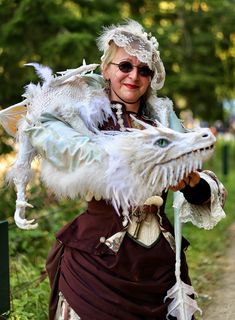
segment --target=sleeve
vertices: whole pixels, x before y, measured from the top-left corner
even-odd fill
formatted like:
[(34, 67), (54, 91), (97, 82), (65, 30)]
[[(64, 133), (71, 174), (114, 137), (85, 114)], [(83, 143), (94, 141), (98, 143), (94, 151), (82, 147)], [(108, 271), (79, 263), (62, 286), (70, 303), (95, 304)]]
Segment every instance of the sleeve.
[(92, 138), (85, 134), (76, 131), (66, 123), (60, 119), (48, 113), (43, 113), (39, 122), (33, 125), (28, 124), (25, 130), (25, 132), (28, 136), (32, 145), (42, 157), (46, 159), (49, 163), (59, 170), (70, 172), (73, 172), (82, 163), (101, 162), (101, 157), (100, 150), (97, 144), (92, 141)]
[(184, 189), (183, 189), (179, 191), (183, 193), (185, 199), (191, 204), (200, 205), (206, 202), (210, 199), (211, 195), (210, 185), (202, 178), (201, 178), (199, 182), (195, 187), (191, 187), (188, 185), (185, 186)]
[(226, 190), (222, 184), (218, 179), (214, 173), (208, 170), (204, 170), (206, 171), (200, 172), (201, 179), (203, 179), (208, 185), (210, 189), (211, 197), (206, 203), (198, 204), (188, 202), (182, 193), (178, 193), (178, 196), (175, 200), (173, 206), (179, 208), (180, 214), (180, 218), (183, 223), (192, 222), (196, 226), (200, 228), (208, 229), (212, 229), (221, 219), (225, 218), (225, 213), (223, 209), (226, 194)]

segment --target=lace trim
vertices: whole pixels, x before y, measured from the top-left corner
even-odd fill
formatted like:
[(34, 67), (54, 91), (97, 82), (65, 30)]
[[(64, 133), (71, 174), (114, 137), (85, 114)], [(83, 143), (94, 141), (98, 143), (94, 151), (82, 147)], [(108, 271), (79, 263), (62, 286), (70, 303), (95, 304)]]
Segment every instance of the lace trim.
[(181, 192), (174, 202), (173, 206), (180, 209), (180, 218), (183, 223), (192, 222), (196, 227), (203, 228), (208, 230), (213, 228), (218, 222), (226, 216), (223, 208), (225, 197), (226, 191), (223, 185), (218, 179), (215, 174), (210, 171), (204, 171), (200, 173), (201, 178), (207, 181), (210, 186), (211, 190), (211, 198), (209, 203), (201, 205), (196, 205), (188, 203)]

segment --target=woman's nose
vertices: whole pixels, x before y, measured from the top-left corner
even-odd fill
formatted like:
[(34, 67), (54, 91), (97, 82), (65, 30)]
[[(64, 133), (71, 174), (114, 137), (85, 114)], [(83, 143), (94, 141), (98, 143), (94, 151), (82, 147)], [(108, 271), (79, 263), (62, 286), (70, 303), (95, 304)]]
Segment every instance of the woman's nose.
[(138, 77), (138, 68), (137, 67), (133, 67), (133, 68), (129, 74), (129, 77), (132, 79), (137, 79)]

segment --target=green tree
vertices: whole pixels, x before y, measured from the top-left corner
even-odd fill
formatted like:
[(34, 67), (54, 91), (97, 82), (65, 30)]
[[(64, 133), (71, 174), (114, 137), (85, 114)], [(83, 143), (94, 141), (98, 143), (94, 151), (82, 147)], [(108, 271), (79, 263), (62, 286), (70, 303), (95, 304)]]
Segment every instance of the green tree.
[[(180, 0), (162, 1), (146, 0), (142, 6), (138, 10), (143, 14), (139, 18), (152, 32), (158, 38), (160, 45), (160, 52), (165, 65), (167, 74), (166, 81), (164, 88), (159, 94), (167, 95), (172, 98), (178, 110), (185, 108), (193, 110), (194, 115), (211, 122), (217, 119), (223, 119), (223, 114), (222, 103), (224, 99), (230, 99), (234, 98), (234, 86), (235, 74), (234, 70), (235, 44), (235, 35), (233, 26), (235, 17), (235, 2), (228, 0), (212, 0), (204, 1), (188, 0), (184, 1)], [(132, 14), (136, 14), (136, 9), (134, 9)]]
[(82, 59), (86, 58), (87, 62), (98, 62), (100, 54), (96, 48), (95, 41), (103, 25), (107, 25), (118, 22), (124, 18), (133, 18), (139, 21), (158, 38), (162, 57), (167, 71), (167, 78), (165, 87), (159, 94), (169, 95), (174, 101), (177, 107), (184, 107), (191, 108), (195, 114), (209, 120), (213, 120), (217, 117), (222, 117), (221, 101), (232, 97), (234, 86), (234, 66), (235, 36), (233, 28), (235, 13), (234, 0), (210, 0), (206, 1), (192, 0), (174, 0), (170, 1), (152, 0), (112, 1), (104, 0), (82, 0), (78, 1), (70, 0), (0, 0), (0, 79), (1, 83), (0, 102), (1, 106), (5, 107), (18, 101), (20, 96), (23, 92), (23, 86), (30, 81), (37, 81), (32, 68), (24, 68), (25, 63), (34, 61), (48, 65), (55, 71), (59, 71), (77, 66), (82, 63)]
[[(0, 107), (4, 108), (10, 105), (20, 101), (24, 86), (31, 81), (38, 81), (37, 77), (32, 69), (23, 65), (29, 62), (37, 62), (49, 66), (55, 71), (60, 71), (79, 66), (84, 58), (89, 62), (99, 61), (99, 54), (97, 51), (95, 42), (99, 32), (104, 24), (110, 23), (110, 16), (111, 10), (113, 10), (112, 20), (117, 23), (119, 10), (116, 1), (109, 1), (105, 0), (97, 1), (39, 0), (36, 1), (28, 0), (1, 0), (0, 5), (0, 81), (1, 85), (0, 96)], [(5, 138), (2, 138), (0, 144), (0, 149), (1, 153), (6, 153), (10, 151), (10, 147)], [(2, 128), (0, 128), (0, 135), (4, 137)]]

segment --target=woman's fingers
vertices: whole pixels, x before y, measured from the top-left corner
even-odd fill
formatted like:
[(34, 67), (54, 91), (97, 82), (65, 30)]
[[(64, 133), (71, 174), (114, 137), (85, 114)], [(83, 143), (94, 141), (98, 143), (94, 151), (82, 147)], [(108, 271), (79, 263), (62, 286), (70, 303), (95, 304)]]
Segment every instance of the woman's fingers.
[(191, 186), (189, 187), (194, 187), (198, 184), (200, 180), (200, 176), (198, 172), (194, 171), (196, 172), (191, 172), (188, 176), (184, 177), (176, 186), (173, 186), (169, 187), (169, 189), (175, 192), (176, 191), (182, 190), (187, 185)]

